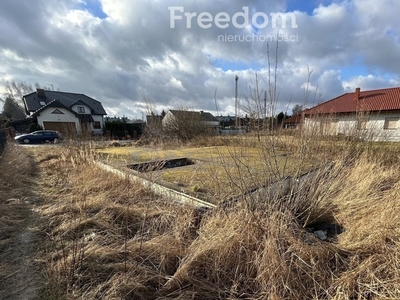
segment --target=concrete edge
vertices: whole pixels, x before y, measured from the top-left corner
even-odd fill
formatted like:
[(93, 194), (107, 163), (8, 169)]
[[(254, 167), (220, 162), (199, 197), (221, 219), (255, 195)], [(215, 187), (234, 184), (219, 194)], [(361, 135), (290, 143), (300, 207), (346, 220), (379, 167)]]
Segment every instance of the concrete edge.
[(197, 208), (214, 208), (217, 206), (200, 199), (172, 189), (140, 177), (133, 174), (129, 174), (98, 161), (94, 161), (94, 164), (105, 171), (113, 173), (119, 177), (123, 179), (128, 178), (132, 182), (137, 182), (150, 189), (156, 194), (161, 196), (165, 196), (170, 199), (177, 202), (185, 204), (190, 205)]

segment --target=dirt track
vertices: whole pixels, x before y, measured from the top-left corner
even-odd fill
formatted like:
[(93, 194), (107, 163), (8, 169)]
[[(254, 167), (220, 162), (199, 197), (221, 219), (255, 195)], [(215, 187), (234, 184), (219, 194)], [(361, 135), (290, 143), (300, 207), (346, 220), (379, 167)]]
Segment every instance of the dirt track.
[(0, 209), (1, 213), (0, 218), (0, 299), (40, 299), (41, 279), (42, 272), (38, 255), (39, 251), (41, 237), (38, 228), (40, 218), (35, 211), (35, 206), (40, 203), (40, 198), (34, 193), (37, 189), (37, 173), (33, 159), (27, 154), (26, 150), (19, 147), (12, 146), (4, 155), (0, 161)]

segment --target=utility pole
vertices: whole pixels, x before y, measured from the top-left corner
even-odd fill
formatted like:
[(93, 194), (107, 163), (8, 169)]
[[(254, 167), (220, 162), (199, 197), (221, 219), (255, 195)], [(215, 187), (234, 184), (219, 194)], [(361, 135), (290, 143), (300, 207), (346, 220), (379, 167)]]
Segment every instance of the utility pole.
[(217, 102), (217, 87), (215, 90), (214, 97), (216, 109), (217, 115), (219, 118), (219, 114)]
[(238, 113), (238, 80), (239, 78), (236, 74), (235, 79), (235, 122), (235, 126), (237, 130), (239, 126), (240, 125)]
[(267, 115), (267, 93), (265, 90), (264, 95), (264, 113), (263, 111), (264, 115), (264, 119), (266, 119)]

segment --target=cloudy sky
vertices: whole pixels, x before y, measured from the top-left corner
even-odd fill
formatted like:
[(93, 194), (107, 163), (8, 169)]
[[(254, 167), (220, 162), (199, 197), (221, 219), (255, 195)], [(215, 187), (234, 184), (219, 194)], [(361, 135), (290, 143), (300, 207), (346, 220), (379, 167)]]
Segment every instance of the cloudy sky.
[(188, 108), (213, 112), (226, 115), (235, 113), (235, 76), (238, 76), (238, 94), (241, 104), (254, 95), (257, 74), (259, 92), (268, 90), (276, 84), (276, 96), (271, 98), (268, 92), (268, 102), (275, 103), (276, 110), (290, 112), (295, 103), (309, 107), (360, 87), (364, 90), (400, 86), (400, 1), (396, 0), (223, 0), (117, 0), (0, 0), (0, 91), (4, 90), (5, 83), (11, 81), (51, 85), (59, 91), (83, 93), (102, 102), (109, 116), (126, 116), (130, 118), (142, 118), (150, 108), (159, 114), (164, 109)]

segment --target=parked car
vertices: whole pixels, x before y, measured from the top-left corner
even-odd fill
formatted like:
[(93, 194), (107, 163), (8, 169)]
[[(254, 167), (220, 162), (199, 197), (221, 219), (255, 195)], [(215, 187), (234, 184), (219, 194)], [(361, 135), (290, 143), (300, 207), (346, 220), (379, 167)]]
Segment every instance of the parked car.
[(62, 139), (62, 135), (57, 131), (43, 130), (38, 130), (40, 131), (35, 131), (31, 133), (27, 134), (20, 135), (15, 137), (14, 140), (20, 143), (26, 143), (24, 144), (35, 143), (51, 143), (49, 142), (57, 143)]

